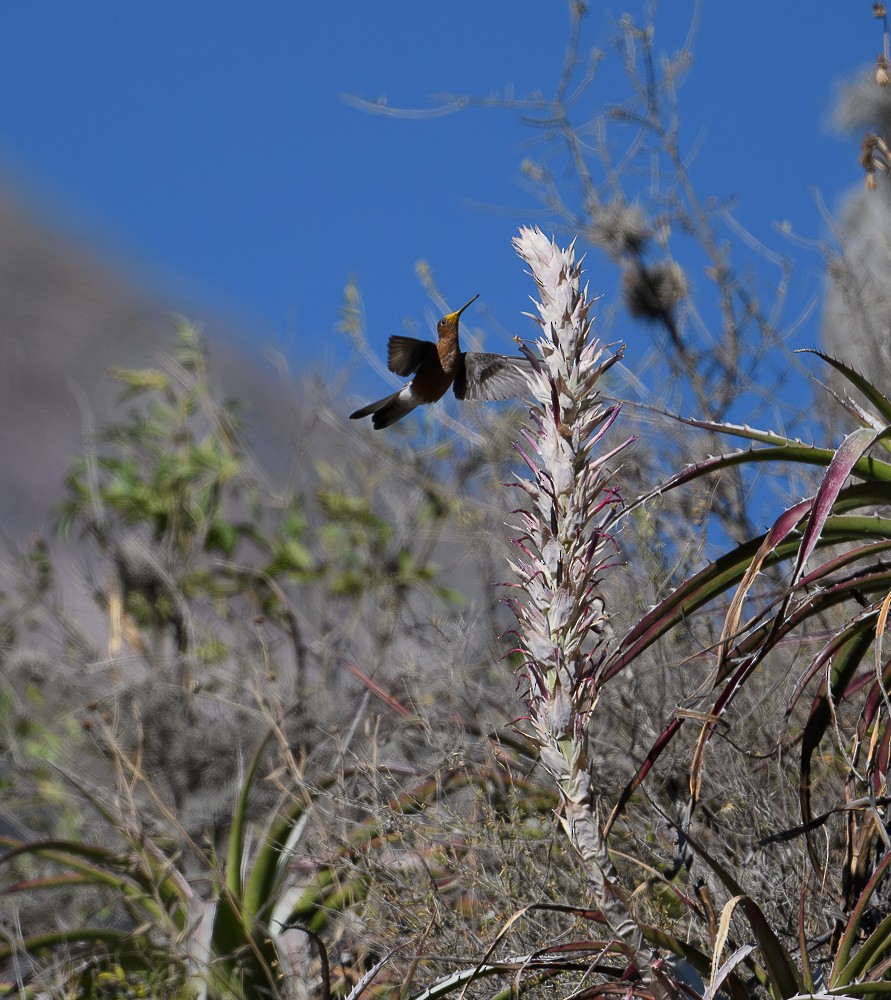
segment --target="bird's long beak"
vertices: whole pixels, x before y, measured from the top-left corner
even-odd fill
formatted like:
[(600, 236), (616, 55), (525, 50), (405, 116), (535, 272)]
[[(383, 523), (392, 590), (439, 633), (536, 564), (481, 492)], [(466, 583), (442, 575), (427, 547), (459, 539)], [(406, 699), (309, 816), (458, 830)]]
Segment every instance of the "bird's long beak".
[(476, 295), (457, 311), (456, 316), (460, 316), (471, 304), (479, 298), (479, 293)]
[(462, 313), (474, 302), (479, 298), (479, 293), (476, 295), (457, 311), (449, 315), (448, 319), (452, 319), (456, 322)]

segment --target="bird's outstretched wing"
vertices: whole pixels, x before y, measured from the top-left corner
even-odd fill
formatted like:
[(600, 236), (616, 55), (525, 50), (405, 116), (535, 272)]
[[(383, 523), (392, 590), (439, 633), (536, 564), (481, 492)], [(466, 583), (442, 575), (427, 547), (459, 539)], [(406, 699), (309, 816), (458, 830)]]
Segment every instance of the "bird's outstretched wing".
[(429, 360), (438, 359), (436, 347), (434, 343), (409, 337), (394, 335), (389, 338), (388, 347), (388, 367), (390, 371), (402, 377), (415, 373), (422, 364)]
[(529, 389), (526, 373), (534, 373), (533, 363), (525, 358), (490, 353), (466, 352), (463, 356), (464, 362), (454, 383), (454, 394), (459, 399), (492, 401), (525, 395)]

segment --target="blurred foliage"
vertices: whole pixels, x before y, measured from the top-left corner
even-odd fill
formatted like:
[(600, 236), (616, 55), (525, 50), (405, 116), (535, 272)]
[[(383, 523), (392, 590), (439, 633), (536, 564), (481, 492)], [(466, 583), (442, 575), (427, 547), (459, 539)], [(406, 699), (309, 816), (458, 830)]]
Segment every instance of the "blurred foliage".
[[(71, 996), (194, 995), (193, 979), (213, 996), (252, 996), (278, 989), (287, 955), (271, 942), (281, 934), (303, 940), (366, 896), (367, 875), (344, 879), (338, 864), (351, 865), (392, 834), (379, 828), (381, 811), (408, 816), (471, 782), (487, 786), (486, 770), (475, 764), (440, 781), (424, 779), (426, 768), (381, 768), (364, 759), (351, 796), (333, 762), (351, 760), (352, 728), (368, 710), (343, 714), (344, 676), (361, 690), (408, 716), (399, 699), (421, 699), (397, 679), (395, 698), (385, 690), (400, 671), (378, 666), (377, 680), (354, 664), (369, 652), (397, 646), (402, 622), (418, 623), (436, 609), (441, 623), (467, 602), (463, 594), (441, 581), (433, 555), (448, 524), (477, 518), (436, 474), (450, 462), (450, 448), (438, 446), (434, 463), (390, 457), (399, 486), (399, 520), (382, 515), (381, 493), (393, 489), (378, 457), (357, 457), (347, 468), (319, 458), (296, 490), (271, 490), (254, 462), (236, 402), (218, 402), (200, 329), (180, 320), (174, 350), (163, 369), (115, 370), (123, 418), (91, 438), (69, 473), (58, 509), (60, 535), (92, 559), (89, 599), (94, 608), (79, 622), (66, 607), (50, 548), (38, 538), (6, 567), (9, 583), (0, 597), (4, 684), (0, 690), (5, 800), (26, 836), (3, 836), (7, 897), (16, 901), (16, 917), (0, 955), (33, 972), (48, 958), (34, 988), (55, 981)], [(346, 802), (361, 802), (369, 771), (389, 781), (366, 821), (333, 848), (330, 861), (301, 887), (289, 871), (295, 852), (318, 853), (302, 840), (321, 831), (309, 821), (319, 789), (339, 783)], [(362, 740), (374, 754), (389, 742), (408, 746), (418, 721), (384, 734), (371, 716)], [(246, 745), (261, 744), (234, 800), (230, 779)], [(197, 895), (188, 887), (194, 879), (213, 889)], [(343, 726), (343, 747), (326, 746)], [(285, 934), (293, 919), (308, 927)]]
[[(374, 508), (373, 496), (356, 488), (364, 473), (360, 461), (349, 475), (320, 459), (309, 504), (319, 513), (320, 523), (309, 525), (307, 489), (276, 494), (265, 485), (246, 448), (239, 404), (230, 400), (216, 401), (199, 328), (182, 320), (177, 325), (177, 345), (168, 370), (114, 370), (111, 375), (124, 385), (120, 404), (132, 404), (125, 420), (99, 435), (66, 478), (66, 499), (58, 506), (61, 537), (92, 537), (117, 566), (117, 594), (124, 613), (138, 630), (151, 629), (158, 636), (172, 631), (182, 655), (194, 655), (205, 664), (225, 657), (231, 650), (213, 622), (201, 630), (187, 604), (207, 601), (226, 617), (243, 605), (296, 634), (300, 587), (320, 582), (333, 598), (349, 600), (380, 592), (390, 604), (418, 585), (445, 601), (461, 601), (461, 594), (436, 582), (437, 569), (407, 531), (398, 536)], [(426, 527), (445, 516), (450, 504), (434, 497), (417, 511), (418, 522)]]

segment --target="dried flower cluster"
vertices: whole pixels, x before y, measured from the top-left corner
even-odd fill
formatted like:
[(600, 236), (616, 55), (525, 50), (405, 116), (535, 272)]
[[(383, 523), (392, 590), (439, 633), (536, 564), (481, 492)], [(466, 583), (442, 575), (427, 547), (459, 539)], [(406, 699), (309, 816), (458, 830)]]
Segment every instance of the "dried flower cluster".
[(588, 213), (592, 220), (586, 231), (586, 236), (596, 245), (601, 247), (616, 261), (622, 263), (628, 258), (637, 259), (643, 254), (652, 237), (650, 222), (640, 204), (627, 202), (621, 195), (604, 204), (591, 198), (586, 206)]
[(618, 405), (603, 405), (596, 388), (601, 374), (622, 357), (621, 350), (609, 356), (591, 335), (590, 304), (580, 286), (581, 267), (575, 262), (573, 247), (561, 251), (537, 229), (523, 229), (514, 242), (521, 257), (529, 264), (540, 294), (536, 318), (544, 330), (538, 345), (542, 356), (538, 374), (531, 379), (530, 392), (538, 402), (531, 412), (532, 426), (522, 431), (535, 456), (517, 446), (533, 475), (519, 484), (530, 500), (528, 510), (519, 511), (524, 535), (517, 541), (523, 555), (512, 564), (526, 599), (511, 602), (521, 624), (520, 643), (527, 660), (531, 720), (539, 738), (545, 765), (562, 778), (566, 762), (557, 744), (567, 736), (582, 739), (597, 697), (597, 668), (602, 658), (600, 638), (606, 614), (596, 585), (605, 560), (614, 553), (608, 529), (618, 501), (605, 466), (611, 454), (593, 454), (618, 412)]
[(867, 189), (874, 190), (876, 182), (875, 177), (877, 171), (888, 172), (891, 167), (891, 151), (883, 139), (877, 134), (870, 132), (865, 135), (861, 145), (860, 163), (865, 172)]
[(649, 321), (666, 321), (673, 323), (676, 309), (688, 294), (686, 278), (680, 265), (672, 261), (665, 261), (650, 265), (636, 264), (623, 269), (623, 292), (625, 303), (631, 315)]
[(588, 752), (588, 724), (598, 698), (599, 670), (607, 651), (604, 636), (606, 613), (600, 586), (601, 573), (614, 561), (615, 549), (610, 529), (622, 504), (606, 463), (629, 442), (602, 452), (603, 437), (618, 415), (620, 407), (604, 403), (596, 387), (603, 373), (622, 358), (622, 350), (609, 354), (592, 335), (591, 306), (581, 285), (581, 265), (575, 261), (574, 248), (560, 249), (537, 229), (523, 228), (513, 243), (529, 267), (538, 287), (537, 320), (543, 330), (538, 345), (541, 355), (538, 374), (530, 377), (530, 393), (536, 401), (531, 410), (531, 424), (522, 431), (528, 447), (517, 445), (532, 474), (518, 483), (528, 499), (526, 508), (518, 512), (521, 534), (516, 540), (521, 555), (512, 562), (520, 594), (509, 602), (519, 622), (518, 647), (523, 654), (528, 716), (542, 763), (557, 783), (562, 799), (564, 829), (587, 867), (593, 894), (617, 938), (630, 943), (638, 970), (648, 979), (652, 960), (640, 951), (641, 943), (606, 851), (596, 812)]

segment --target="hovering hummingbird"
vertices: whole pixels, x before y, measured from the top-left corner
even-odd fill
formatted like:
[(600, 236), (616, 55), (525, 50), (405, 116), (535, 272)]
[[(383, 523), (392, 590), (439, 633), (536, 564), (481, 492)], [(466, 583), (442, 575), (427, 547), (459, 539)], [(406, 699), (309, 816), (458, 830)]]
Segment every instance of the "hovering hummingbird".
[(391, 336), (388, 343), (388, 369), (401, 377), (414, 374), (412, 381), (395, 392), (352, 413), (349, 419), (360, 419), (372, 414), (372, 426), (378, 430), (392, 425), (420, 405), (434, 402), (443, 397), (451, 385), (457, 398), (463, 400), (500, 400), (524, 394), (528, 384), (525, 373), (534, 371), (532, 362), (526, 358), (487, 353), (461, 351), (458, 334), (460, 315), (480, 296), (476, 295), (458, 310), (442, 317), (437, 324), (438, 343), (402, 336)]

